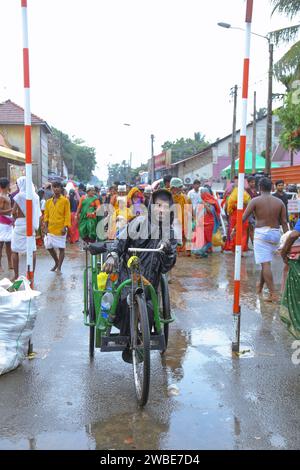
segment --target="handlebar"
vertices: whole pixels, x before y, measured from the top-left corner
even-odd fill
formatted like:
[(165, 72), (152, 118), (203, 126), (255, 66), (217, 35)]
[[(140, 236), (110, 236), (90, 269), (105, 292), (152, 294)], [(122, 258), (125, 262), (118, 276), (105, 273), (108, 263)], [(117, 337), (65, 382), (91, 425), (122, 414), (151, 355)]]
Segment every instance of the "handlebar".
[(164, 244), (160, 244), (162, 245), (160, 247), (156, 249), (152, 249), (136, 248), (130, 248), (129, 247), (128, 252), (133, 253), (152, 252), (158, 252), (156, 253), (162, 252), (164, 248)]

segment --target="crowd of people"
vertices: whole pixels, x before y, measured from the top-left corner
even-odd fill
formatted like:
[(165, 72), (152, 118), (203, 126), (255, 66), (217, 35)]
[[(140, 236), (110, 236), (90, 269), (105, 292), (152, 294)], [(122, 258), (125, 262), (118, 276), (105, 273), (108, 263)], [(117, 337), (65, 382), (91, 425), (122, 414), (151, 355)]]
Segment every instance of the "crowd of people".
[[(179, 177), (167, 176), (147, 186), (130, 186), (124, 182), (116, 182), (108, 190), (81, 184), (77, 187), (72, 183), (65, 186), (60, 182), (48, 183), (37, 192), (33, 186), (33, 226), (36, 231), (36, 245), (45, 247), (55, 262), (51, 270), (61, 274), (67, 240), (72, 245), (82, 241), (88, 243), (106, 239), (113, 240), (117, 238), (123, 228), (134, 219), (147, 213), (151, 205), (153, 193), (162, 189), (168, 191), (171, 196), (174, 213), (173, 221), (175, 237), (177, 241), (177, 254), (183, 256), (194, 256), (198, 258), (207, 258), (215, 247), (221, 247), (222, 252), (234, 252), (236, 243), (236, 231), (238, 208), (238, 177), (228, 184), (223, 198), (218, 200), (209, 185), (203, 185), (196, 179), (191, 187), (186, 188)], [(277, 181), (274, 186), (269, 178), (261, 178), (259, 185), (254, 175), (247, 178), (243, 197), (244, 211), (242, 230), (242, 251), (254, 250), (255, 262), (262, 265), (261, 278), (257, 288), (260, 294), (266, 284), (269, 290), (269, 300), (273, 301), (276, 297), (271, 268), (271, 263), (274, 253), (278, 250), (281, 234), (289, 231), (288, 222), (288, 197), (284, 190), (284, 181)], [(14, 278), (19, 277), (19, 254), (26, 252), (26, 177), (20, 177), (17, 181), (17, 191), (11, 194), (9, 181), (5, 178), (0, 178), (0, 271), (3, 271), (2, 254), (5, 245), (9, 269), (14, 269)], [(282, 252), (286, 262), (287, 249), (282, 246)], [(34, 265), (36, 260), (34, 245)], [(290, 237), (286, 243), (290, 243)]]

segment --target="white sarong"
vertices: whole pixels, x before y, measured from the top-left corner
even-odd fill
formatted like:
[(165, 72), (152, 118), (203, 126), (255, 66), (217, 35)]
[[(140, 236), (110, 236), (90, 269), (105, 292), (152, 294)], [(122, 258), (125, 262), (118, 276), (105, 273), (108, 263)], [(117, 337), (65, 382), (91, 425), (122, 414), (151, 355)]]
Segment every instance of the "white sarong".
[(4, 224), (0, 223), (0, 242), (4, 242), (6, 243), (11, 242), (13, 229), (13, 225)]
[(256, 264), (260, 264), (270, 262), (273, 260), (274, 253), (276, 252), (279, 246), (281, 234), (279, 229), (268, 227), (255, 228), (254, 239), (254, 250), (255, 260)]
[(45, 236), (44, 242), (46, 250), (47, 249), (65, 249), (66, 247), (66, 235), (61, 236), (53, 235), (49, 233)]
[[(11, 248), (13, 252), (18, 253), (26, 253), (27, 246), (26, 227), (26, 218), (18, 218), (15, 222), (15, 226), (13, 230), (11, 244)], [(33, 251), (36, 251), (36, 244), (35, 235), (33, 238)]]

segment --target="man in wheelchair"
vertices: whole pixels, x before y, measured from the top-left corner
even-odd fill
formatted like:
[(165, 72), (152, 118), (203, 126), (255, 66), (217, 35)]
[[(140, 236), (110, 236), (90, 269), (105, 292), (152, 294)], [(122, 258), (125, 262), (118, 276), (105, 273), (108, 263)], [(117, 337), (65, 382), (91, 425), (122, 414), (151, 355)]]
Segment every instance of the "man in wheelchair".
[[(131, 255), (128, 251), (129, 248), (157, 249), (163, 244), (163, 252), (143, 252), (139, 254), (141, 270), (142, 276), (148, 280), (153, 286), (157, 290), (159, 286), (161, 275), (170, 271), (176, 262), (176, 253), (177, 241), (174, 237), (173, 223), (174, 217), (173, 199), (171, 193), (163, 188), (153, 193), (151, 203), (148, 208), (148, 214), (136, 218), (127, 224), (119, 234), (116, 240), (111, 244), (105, 265), (105, 271), (109, 274), (119, 268), (119, 278), (118, 283), (120, 284), (131, 276), (127, 263)], [(130, 333), (129, 316), (129, 309), (127, 298), (130, 288), (123, 290), (117, 312), (115, 322), (115, 326), (120, 329), (120, 334), (128, 337)], [(150, 296), (146, 294), (147, 307), (149, 318), (150, 332), (154, 327), (153, 309)], [(123, 353), (123, 360), (127, 362), (132, 362), (129, 346)]]

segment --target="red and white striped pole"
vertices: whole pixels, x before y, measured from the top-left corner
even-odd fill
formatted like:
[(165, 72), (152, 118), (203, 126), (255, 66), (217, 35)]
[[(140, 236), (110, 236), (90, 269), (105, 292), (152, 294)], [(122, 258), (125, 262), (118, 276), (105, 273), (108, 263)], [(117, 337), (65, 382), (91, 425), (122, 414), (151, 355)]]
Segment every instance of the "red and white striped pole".
[(29, 51), (28, 42), (28, 29), (27, 6), (27, 0), (21, 0), (23, 35), (23, 57), (24, 79), (24, 122), (25, 144), (26, 180), (26, 225), (27, 247), (27, 277), (30, 281), (32, 287), (33, 285), (33, 244), (34, 240), (33, 225), (33, 208), (32, 201), (33, 197), (32, 184), (32, 164), (31, 141), (31, 120), (30, 97)]
[(244, 200), (245, 159), (246, 155), (247, 116), (249, 81), (250, 59), (251, 31), (254, 0), (247, 0), (246, 11), (245, 54), (243, 76), (242, 99), (242, 123), (240, 137), (239, 175), (238, 190), (237, 222), (236, 231), (235, 271), (234, 284), (234, 299), (233, 312), (234, 334), (232, 345), (232, 352), (239, 352), (240, 346), (240, 323), (241, 319), (240, 296), (241, 269), (242, 251), (242, 223)]

